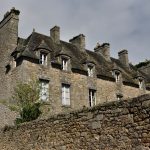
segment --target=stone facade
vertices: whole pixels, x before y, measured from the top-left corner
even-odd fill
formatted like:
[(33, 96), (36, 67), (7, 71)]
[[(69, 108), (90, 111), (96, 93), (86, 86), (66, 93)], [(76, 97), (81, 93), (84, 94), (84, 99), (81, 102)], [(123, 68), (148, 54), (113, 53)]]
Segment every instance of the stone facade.
[(18, 35), (18, 31), (19, 11), (12, 8), (10, 12), (11, 13), (6, 13), (3, 20), (0, 23), (0, 81), (1, 85), (0, 90), (0, 99), (8, 99), (9, 93), (10, 84), (8, 80), (7, 81), (6, 70), (6, 66), (10, 60), (10, 55), (17, 45)]
[(98, 105), (92, 108), (85, 108), (78, 111), (74, 111), (69, 113), (56, 115), (47, 119), (39, 120), (32, 122), (23, 124), (19, 126), (15, 127), (5, 127), (0, 133), (0, 149), (5, 150), (43, 150), (149, 150), (150, 148), (150, 95), (145, 95), (139, 97), (122, 101), (118, 101), (106, 103), (107, 104)]
[(19, 118), (19, 113), (16, 112), (9, 109), (7, 106), (0, 104), (0, 121), (1, 119), (0, 124), (0, 128), (3, 128), (5, 126), (10, 126), (14, 125), (14, 121), (18, 116)]
[[(142, 94), (149, 93), (150, 89), (146, 84), (150, 82), (149, 78), (140, 72), (140, 74), (135, 70), (133, 66), (128, 63), (128, 54), (127, 50), (119, 51), (119, 59), (111, 58), (110, 55), (110, 44), (108, 43), (98, 44), (94, 52), (87, 50), (85, 42), (85, 36), (82, 34), (71, 39), (69, 43), (60, 40), (60, 29), (57, 25), (50, 30), (50, 36), (40, 34), (33, 31), (31, 35), (26, 39), (18, 37), (18, 20), (19, 11), (12, 7), (11, 11), (6, 14), (0, 24), (0, 52), (1, 50), (0, 59), (0, 99), (11, 100), (12, 93), (14, 88), (18, 82), (27, 82), (30, 80), (34, 79), (47, 81), (48, 85), (48, 99), (43, 109), (46, 115), (63, 112), (90, 106), (89, 101), (89, 97), (91, 96), (96, 104), (112, 101), (123, 98), (131, 98)], [(70, 105), (62, 105), (62, 84), (69, 85), (70, 95)], [(63, 62), (67, 61), (67, 69), (63, 70)], [(142, 85), (139, 89), (139, 77), (141, 80)], [(92, 90), (90, 95), (90, 90)]]

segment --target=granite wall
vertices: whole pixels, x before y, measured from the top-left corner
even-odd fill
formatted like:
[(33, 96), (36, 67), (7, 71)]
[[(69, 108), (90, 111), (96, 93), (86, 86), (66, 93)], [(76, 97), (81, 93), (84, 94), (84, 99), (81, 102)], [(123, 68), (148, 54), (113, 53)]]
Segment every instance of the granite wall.
[[(113, 101), (117, 100), (116, 94), (118, 91), (118, 86), (115, 81), (111, 81), (102, 79), (95, 77), (91, 77), (77, 73), (74, 73), (70, 71), (64, 71), (59, 69), (53, 68), (50, 64), (49, 66), (45, 66), (37, 64), (35, 64), (29, 61), (24, 60), (21, 66), (20, 64), (19, 69), (14, 68), (13, 72), (11, 76), (11, 79), (13, 79), (11, 83), (12, 87), (14, 87), (16, 83), (15, 82), (15, 78), (16, 76), (18, 80), (25, 81), (23, 82), (34, 79), (40, 80), (38, 79), (44, 79), (49, 81), (49, 101), (47, 101), (45, 106), (43, 110), (45, 110), (44, 115), (45, 116), (49, 116), (53, 114), (64, 112), (68, 112), (68, 111), (80, 109), (84, 107), (89, 107), (89, 89), (93, 89), (96, 90), (96, 104), (101, 104), (105, 102)], [(125, 99), (139, 96), (140, 95), (142, 90), (137, 87), (133, 87), (126, 85), (121, 84), (123, 97)], [(70, 101), (71, 105), (69, 106), (62, 105), (62, 90), (61, 92), (62, 83), (69, 84), (70, 86)], [(22, 70), (23, 74), (22, 74), (20, 70)], [(145, 91), (149, 92), (150, 94), (150, 91)]]
[(19, 126), (13, 127), (6, 127), (1, 131), (0, 136), (0, 149), (5, 150), (55, 150), (105, 150), (146, 150), (150, 149), (150, 95), (144, 95), (139, 97), (131, 99), (111, 102), (107, 103), (91, 108), (85, 108), (81, 110), (76, 111), (64, 114), (53, 116), (48, 119), (39, 120), (28, 123), (23, 124)]

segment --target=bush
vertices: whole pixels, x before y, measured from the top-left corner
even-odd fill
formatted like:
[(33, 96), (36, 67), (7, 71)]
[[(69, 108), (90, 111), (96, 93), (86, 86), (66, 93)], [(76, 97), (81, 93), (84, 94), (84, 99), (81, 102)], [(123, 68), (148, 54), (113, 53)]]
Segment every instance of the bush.
[(35, 81), (33, 80), (27, 83), (21, 83), (17, 84), (17, 85), (14, 89), (13, 99), (15, 100), (20, 107), (26, 106), (26, 105), (35, 103), (35, 102), (39, 101), (40, 97), (39, 98), (40, 92), (40, 86), (38, 81)]
[(36, 119), (40, 116), (41, 112), (40, 109), (41, 103), (39, 102), (40, 96), (39, 98), (40, 93), (40, 89), (39, 82), (35, 81), (31, 81), (28, 83), (20, 83), (15, 87), (13, 97), (14, 100), (18, 102), (17, 103), (20, 109), (20, 118), (17, 118), (16, 120), (16, 124), (19, 124), (25, 122), (31, 121)]
[(20, 112), (20, 118), (17, 118), (16, 120), (16, 124), (19, 124), (24, 122), (28, 122), (34, 120), (38, 118), (42, 112), (41, 113), (40, 108), (41, 104), (39, 103), (33, 103), (35, 104), (31, 104), (24, 106)]

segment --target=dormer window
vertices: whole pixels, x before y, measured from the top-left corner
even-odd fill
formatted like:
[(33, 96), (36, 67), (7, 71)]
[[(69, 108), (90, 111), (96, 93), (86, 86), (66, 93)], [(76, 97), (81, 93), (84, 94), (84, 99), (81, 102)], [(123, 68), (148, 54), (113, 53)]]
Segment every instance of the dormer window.
[(95, 64), (92, 62), (86, 62), (86, 67), (88, 76), (90, 77), (94, 77), (95, 73)]
[(88, 73), (88, 76), (93, 77), (94, 73), (94, 67), (89, 65), (87, 69)]
[(138, 78), (139, 85), (139, 89), (144, 89), (144, 79), (141, 77)]
[(71, 67), (70, 60), (70, 56), (63, 54), (64, 55), (60, 55), (60, 57), (59, 57), (61, 62), (62, 70), (66, 71), (70, 71)]
[(120, 70), (113, 70), (113, 73), (112, 71), (114, 78), (115, 76), (115, 79), (116, 83), (120, 82), (121, 78), (121, 75)]
[(62, 58), (62, 70), (68, 71), (68, 59), (66, 58)]
[(115, 76), (116, 82), (119, 82), (120, 78), (120, 73), (119, 72), (115, 72)]
[(47, 65), (47, 53), (41, 52), (40, 53), (40, 64), (45, 65)]

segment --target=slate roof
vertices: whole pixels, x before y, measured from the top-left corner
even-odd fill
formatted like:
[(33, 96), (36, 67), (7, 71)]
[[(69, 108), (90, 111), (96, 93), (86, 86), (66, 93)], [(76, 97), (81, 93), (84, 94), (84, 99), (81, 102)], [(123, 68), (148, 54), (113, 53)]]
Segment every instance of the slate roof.
[[(52, 37), (48, 36), (35, 32), (31, 32), (33, 33), (26, 39), (18, 38), (18, 45), (14, 51), (13, 53), (16, 52), (18, 53), (17, 58), (24, 57), (28, 57), (34, 59), (39, 59), (37, 55), (36, 57), (35, 51), (40, 48), (46, 49), (46, 50), (50, 51), (51, 55), (51, 62), (57, 63), (56, 58), (58, 56), (63, 54), (69, 56), (71, 60), (71, 65), (72, 69), (75, 69), (85, 71), (84, 63), (89, 62), (91, 62), (95, 64), (96, 72), (97, 76), (111, 78), (109, 79), (114, 79), (112, 72), (114, 65), (117, 66), (122, 73), (123, 78), (123, 82), (135, 84), (137, 84), (135, 81), (135, 77), (137, 74), (137, 70), (134, 66), (130, 64), (130, 69), (125, 68), (119, 60), (114, 58), (111, 58), (111, 62), (105, 60), (105, 59), (102, 55), (92, 51), (86, 49), (84, 52), (80, 51), (77, 47), (70, 43), (64, 41), (60, 41), (60, 44), (55, 44), (51, 38)], [(145, 78), (147, 85), (150, 85), (150, 77), (145, 74), (141, 72), (140, 72)]]

